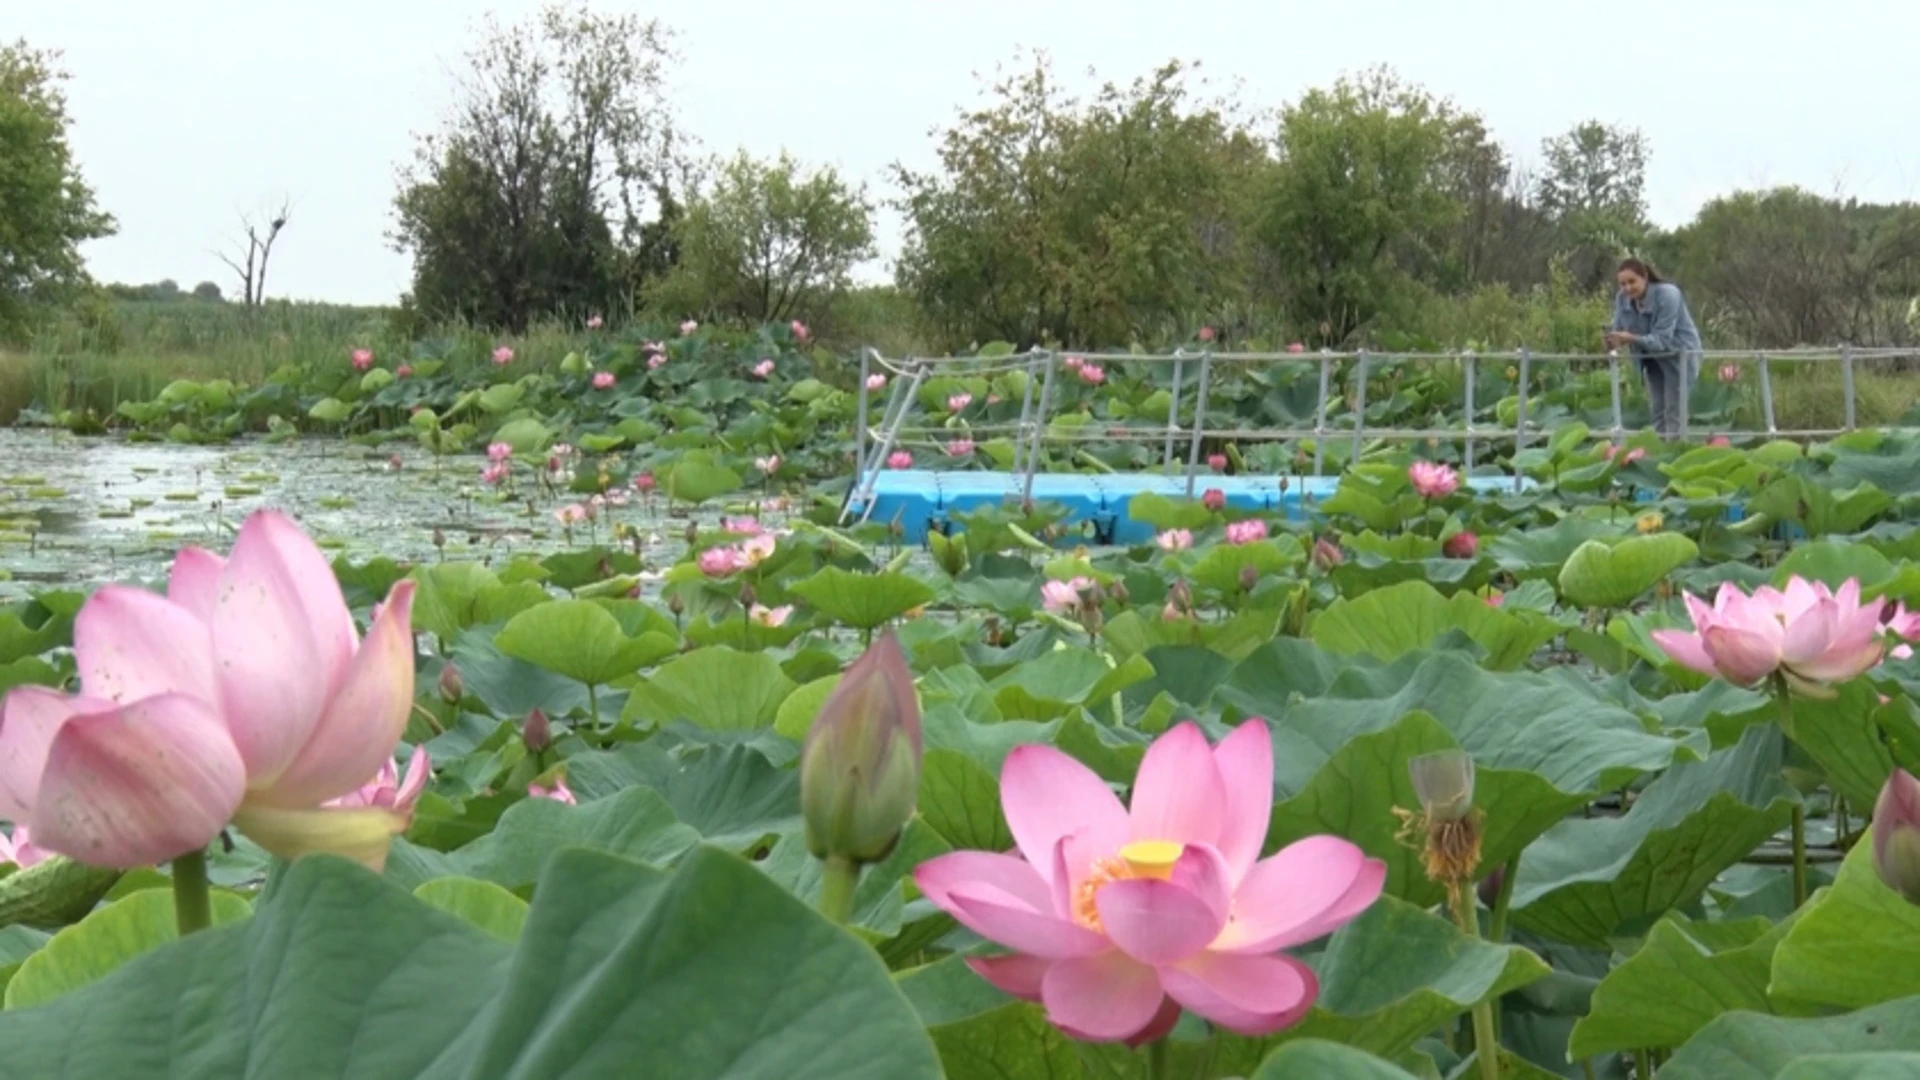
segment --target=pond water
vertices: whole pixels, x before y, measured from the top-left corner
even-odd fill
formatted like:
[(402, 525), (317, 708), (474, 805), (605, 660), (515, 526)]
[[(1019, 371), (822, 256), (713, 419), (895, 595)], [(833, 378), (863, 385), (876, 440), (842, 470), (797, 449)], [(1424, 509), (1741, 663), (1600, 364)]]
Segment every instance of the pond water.
[(661, 500), (634, 500), (568, 532), (551, 511), (582, 496), (540, 490), (527, 466), (518, 466), (520, 496), (508, 498), (478, 482), (483, 460), (476, 454), (440, 459), (411, 444), (369, 449), (331, 440), (303, 439), (278, 444), (250, 441), (221, 446), (190, 446), (22, 429), (0, 429), (0, 600), (10, 601), (50, 587), (82, 587), (106, 581), (162, 580), (177, 548), (192, 543), (225, 550), (242, 520), (253, 510), (272, 506), (290, 512), (327, 551), (360, 561), (380, 555), (411, 562), (437, 559), (435, 532), (444, 540), (444, 557), (502, 563), (518, 554), (540, 555), (610, 540), (612, 524), (622, 522), (638, 530), (641, 555), (650, 568), (669, 566), (684, 551), (685, 518), (667, 518)]

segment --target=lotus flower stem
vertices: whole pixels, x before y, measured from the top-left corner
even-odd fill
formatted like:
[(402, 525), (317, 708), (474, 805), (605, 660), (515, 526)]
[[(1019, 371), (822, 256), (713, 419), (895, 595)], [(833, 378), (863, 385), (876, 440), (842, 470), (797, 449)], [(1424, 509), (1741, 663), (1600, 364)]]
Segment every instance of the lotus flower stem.
[[(1498, 1040), (1495, 1033), (1492, 1001), (1480, 1001), (1471, 1011), (1475, 1052), (1482, 1080), (1499, 1080), (1500, 1072)], [(1470, 938), (1479, 938), (1478, 918), (1472, 890), (1462, 881), (1448, 885), (1450, 904), (1455, 920), (1463, 934)], [(1512, 877), (1511, 871), (1502, 885), (1503, 894), (1510, 892)]]
[(172, 877), (178, 936), (183, 937), (211, 926), (210, 897), (205, 854), (204, 849), (197, 849), (172, 860)]
[(1521, 856), (1516, 853), (1506, 864), (1492, 909), (1489, 927), (1488, 939), (1496, 943), (1503, 943), (1506, 939), (1509, 910)]
[(848, 858), (838, 855), (830, 855), (823, 860), (822, 887), (818, 910), (836, 923), (844, 925), (850, 921), (853, 912), (854, 896), (860, 873), (860, 866)]
[(1149, 1044), (1145, 1080), (1164, 1080), (1171, 1076), (1170, 1061), (1170, 1042), (1166, 1037), (1162, 1037)]
[[(1807, 897), (1807, 857), (1805, 835), (1805, 805), (1802, 799), (1794, 803), (1791, 810), (1792, 887), (1795, 910), (1804, 905)], [(1791, 689), (1782, 673), (1776, 673), (1773, 678), (1774, 691), (1780, 706), (1780, 725), (1783, 733), (1791, 740), (1794, 736), (1794, 722)]]

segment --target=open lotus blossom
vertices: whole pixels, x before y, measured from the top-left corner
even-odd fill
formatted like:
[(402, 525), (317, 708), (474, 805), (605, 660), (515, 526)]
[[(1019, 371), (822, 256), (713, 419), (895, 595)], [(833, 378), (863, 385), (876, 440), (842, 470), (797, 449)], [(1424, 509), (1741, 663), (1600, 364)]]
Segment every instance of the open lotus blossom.
[(1106, 374), (1103, 367), (1089, 363), (1083, 363), (1077, 371), (1081, 380), (1091, 385), (1100, 385), (1106, 381)]
[(756, 469), (766, 474), (771, 474), (777, 471), (780, 467), (782, 459), (776, 454), (755, 458)]
[(613, 372), (604, 370), (595, 373), (592, 378), (592, 386), (596, 389), (603, 390), (610, 389), (615, 386), (617, 379)]
[(913, 455), (907, 450), (898, 450), (891, 453), (886, 460), (887, 467), (893, 469), (907, 469), (913, 466)]
[(511, 444), (504, 442), (495, 442), (488, 445), (487, 450), (487, 455), (490, 461), (497, 462), (507, 461), (513, 454), (513, 448)]
[(492, 354), (493, 363), (498, 366), (504, 366), (511, 363), (515, 355), (514, 351), (510, 346), (502, 345), (497, 347)]
[(794, 338), (800, 341), (805, 341), (809, 336), (809, 329), (805, 323), (799, 320), (794, 320), (789, 323), (789, 328)]
[(598, 314), (594, 314), (589, 317), (586, 322), (586, 328), (590, 330), (597, 330), (602, 328), (604, 324), (602, 316)]
[(82, 688), (73, 696), (40, 686), (15, 688), (0, 706), (0, 816), (28, 827), (36, 845), (96, 866), (128, 868), (166, 860), (202, 849), (230, 824), (283, 858), (325, 850), (382, 866), (392, 835), (405, 827), (405, 816), (384, 808), (328, 808), (327, 803), (358, 790), (391, 758), (414, 701), (414, 643), (410, 623), (414, 583), (396, 583), (361, 641), (328, 560), (289, 517), (264, 510), (246, 519), (227, 560), (200, 548), (183, 548), (174, 560), (167, 596), (125, 586), (105, 586), (92, 595), (76, 617), (73, 648)]
[(1268, 538), (1269, 529), (1265, 520), (1251, 519), (1242, 521), (1229, 523), (1225, 528), (1225, 538), (1228, 544), (1243, 545)]
[(431, 778), (431, 762), (425, 747), (414, 747), (403, 777), (390, 757), (371, 780), (352, 792), (323, 804), (330, 808), (378, 807), (397, 811), (410, 817), (415, 804)]
[(504, 482), (510, 474), (510, 465), (506, 462), (494, 462), (483, 468), (481, 475), (482, 482), (490, 486), (496, 486)]
[(769, 628), (777, 628), (783, 626), (792, 615), (793, 608), (790, 604), (769, 608), (755, 603), (749, 609), (748, 615), (751, 621), (757, 625)]
[(1681, 666), (1743, 686), (1754, 686), (1778, 674), (1802, 692), (1822, 694), (1821, 684), (1841, 682), (1861, 674), (1880, 663), (1885, 649), (1881, 602), (1861, 605), (1859, 581), (1850, 578), (1838, 590), (1795, 576), (1783, 590), (1764, 585), (1749, 596), (1731, 583), (1722, 584), (1711, 606), (1689, 593), (1684, 597), (1694, 628), (1691, 632), (1673, 629), (1654, 630), (1651, 638)]
[(29, 831), (25, 825), (14, 825), (11, 836), (0, 834), (0, 863), (10, 863), (20, 869), (26, 869), (44, 860), (50, 853), (34, 845), (29, 835)]
[(960, 412), (970, 405), (973, 399), (970, 393), (963, 392), (948, 396), (946, 404), (949, 412)]
[(1230, 1031), (1255, 1037), (1281, 1030), (1305, 1016), (1318, 992), (1312, 969), (1281, 951), (1322, 937), (1362, 914), (1380, 895), (1387, 867), (1342, 838), (1310, 836), (1261, 861), (1273, 800), (1272, 739), (1263, 720), (1241, 723), (1216, 749), (1190, 720), (1155, 740), (1141, 763), (1128, 808), (1088, 767), (1050, 745), (1020, 745), (1008, 755), (1000, 776), (1003, 808), (1018, 849), (1013, 854), (961, 851), (931, 859), (915, 869), (915, 882), (929, 900), (981, 936), (1015, 951), (1010, 955), (967, 958), (970, 968), (1007, 993), (1043, 1004), (1051, 1023), (1080, 1040), (1146, 1042), (1167, 1034), (1183, 1007)]
[(651, 471), (643, 471), (633, 477), (631, 482), (634, 489), (644, 494), (651, 493), (657, 486), (657, 480)]
[(1070, 370), (1078, 370), (1085, 364), (1085, 360), (1079, 356), (1073, 355), (1069, 355), (1063, 358), (1063, 365)]
[(1178, 528), (1161, 531), (1156, 537), (1156, 543), (1162, 550), (1170, 552), (1189, 550), (1193, 544), (1193, 536), (1190, 530)]
[(549, 787), (535, 783), (530, 783), (527, 789), (529, 796), (564, 803), (570, 805), (577, 805), (578, 801), (575, 795), (568, 787), (563, 776), (555, 779), (553, 786)]
[(680, 336), (690, 336), (698, 330), (699, 324), (697, 321), (689, 319), (680, 324), (679, 329)]
[(1642, 447), (1636, 447), (1628, 449), (1622, 454), (1622, 448), (1609, 442), (1603, 451), (1604, 456), (1607, 460), (1616, 462), (1621, 468), (1644, 459), (1647, 451)]
[(576, 503), (557, 508), (554, 512), (555, 519), (563, 525), (569, 526), (586, 521), (591, 515), (589, 508), (585, 505)]
[(720, 546), (706, 549), (697, 556), (696, 564), (701, 572), (709, 577), (725, 577), (747, 567), (747, 558), (740, 549), (730, 546)]
[(773, 534), (761, 533), (749, 538), (740, 545), (739, 550), (745, 565), (750, 567), (759, 565), (774, 554), (777, 546), (777, 539)]
[(1058, 613), (1067, 613), (1078, 609), (1082, 602), (1082, 591), (1091, 587), (1092, 581), (1087, 577), (1077, 576), (1067, 581), (1050, 580), (1044, 583), (1041, 588), (1043, 606), (1046, 610)]
[(775, 367), (774, 361), (768, 357), (756, 363), (751, 369), (751, 374), (760, 379), (767, 379), (774, 373)]
[(1459, 486), (1459, 474), (1452, 468), (1443, 464), (1425, 461), (1416, 461), (1409, 467), (1408, 476), (1416, 493), (1424, 499), (1443, 498), (1453, 493)]
[(1731, 363), (1726, 363), (1720, 366), (1718, 374), (1720, 381), (1724, 383), (1730, 383), (1737, 382), (1740, 377), (1740, 371), (1738, 365)]
[(945, 444), (944, 450), (947, 455), (954, 458), (966, 458), (972, 456), (976, 450), (976, 444), (972, 439), (963, 437), (954, 439)]
[(757, 518), (742, 515), (723, 517), (721, 521), (721, 529), (726, 532), (743, 536), (757, 536), (764, 532), (764, 527)]
[(372, 351), (364, 348), (357, 348), (352, 350), (350, 358), (352, 367), (356, 370), (366, 371), (372, 367), (375, 358)]
[(873, 373), (868, 376), (865, 382), (865, 388), (869, 391), (876, 391), (884, 388), (887, 384), (888, 379), (886, 375), (881, 373)]
[(657, 370), (668, 362), (666, 354), (657, 352), (649, 355), (646, 362), (646, 365), (649, 371)]

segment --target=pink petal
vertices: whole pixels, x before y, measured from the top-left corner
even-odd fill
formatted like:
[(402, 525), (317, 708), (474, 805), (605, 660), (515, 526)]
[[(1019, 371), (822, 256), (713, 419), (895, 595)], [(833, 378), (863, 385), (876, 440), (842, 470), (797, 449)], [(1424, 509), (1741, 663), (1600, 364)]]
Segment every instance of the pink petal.
[(1838, 628), (1838, 606), (1832, 601), (1819, 601), (1792, 619), (1783, 629), (1780, 653), (1783, 662), (1791, 666), (1797, 666), (1815, 659), (1827, 650)]
[(913, 872), (915, 886), (935, 905), (949, 910), (948, 896), (954, 888), (974, 884), (988, 884), (1003, 891), (1035, 911), (1048, 912), (1053, 910), (1047, 882), (1032, 865), (1013, 855), (963, 850), (939, 856), (922, 863)]
[(30, 819), (53, 740), (63, 724), (76, 715), (110, 711), (115, 707), (111, 701), (63, 694), (51, 688), (31, 685), (11, 689), (0, 702), (0, 816), (18, 824)]
[(1029, 1001), (1040, 1002), (1042, 983), (1046, 972), (1056, 961), (1017, 953), (990, 957), (966, 957), (965, 962), (976, 974), (1009, 995)]
[(1255, 866), (1235, 894), (1231, 921), (1212, 946), (1212, 950), (1244, 954), (1266, 953), (1315, 940), (1356, 917), (1376, 900), (1385, 882), (1385, 862), (1368, 858), (1359, 847), (1339, 837), (1318, 834), (1295, 842)]
[(1011, 950), (1050, 959), (1067, 959), (1092, 955), (1111, 949), (1107, 938), (1076, 923), (1030, 906), (1022, 899), (991, 884), (970, 882), (955, 885), (946, 892), (946, 903), (939, 905), (963, 925), (985, 938)]
[(1804, 678), (1822, 682), (1841, 682), (1862, 674), (1880, 662), (1886, 649), (1883, 642), (1873, 641), (1846, 651), (1834, 649), (1810, 662), (1793, 666), (1793, 673)]
[(1662, 629), (1651, 632), (1651, 639), (1676, 662), (1692, 670), (1711, 677), (1716, 677), (1720, 674), (1706, 651), (1700, 634), (1670, 629)]
[(423, 744), (413, 749), (404, 777), (396, 790), (394, 808), (409, 814), (431, 779), (432, 771), (430, 758)]
[(1696, 632), (1702, 629), (1716, 621), (1715, 609), (1709, 606), (1697, 597), (1689, 593), (1683, 593), (1683, 600)]
[(1155, 840), (1218, 846), (1226, 817), (1225, 785), (1204, 734), (1196, 723), (1188, 721), (1174, 727), (1151, 745), (1143, 758), (1130, 800), (1130, 840)]
[(1272, 737), (1265, 721), (1257, 718), (1242, 723), (1213, 749), (1213, 758), (1224, 785), (1226, 805), (1219, 849), (1228, 866), (1231, 886), (1237, 886), (1258, 859), (1266, 838), (1274, 799)]
[(207, 846), (228, 823), (244, 794), (245, 768), (217, 713), (209, 704), (178, 693), (142, 699), (107, 712), (74, 716), (61, 726), (51, 745), (30, 824), (35, 843), (91, 865), (125, 868), (160, 862)]
[[(222, 707), (252, 777), (277, 778), (308, 743), (354, 654), (355, 631), (336, 579), (318, 548), (290, 520), (275, 511), (262, 511), (247, 519), (223, 572), (219, 601), (212, 623)], [(375, 760), (352, 781), (363, 782), (378, 765)]]
[(185, 608), (204, 622), (211, 623), (219, 596), (221, 576), (226, 563), (220, 556), (199, 547), (185, 547), (178, 551), (171, 569), (167, 598)]
[(1205, 952), (1176, 967), (1160, 969), (1160, 979), (1169, 994), (1186, 1008), (1237, 1034), (1256, 1037), (1273, 1033), (1300, 1021), (1310, 1009), (1319, 990), (1315, 973), (1304, 964), (1286, 955), (1240, 955)]
[(292, 808), (311, 807), (353, 791), (383, 766), (391, 767), (394, 750), (405, 728), (414, 700), (415, 656), (409, 616), (416, 583), (405, 580), (395, 583), (366, 638), (307, 741), (282, 774), (250, 776), (251, 799), (259, 804)]
[(1779, 665), (1778, 641), (1766, 634), (1729, 625), (1714, 625), (1703, 633), (1704, 649), (1720, 676), (1736, 684), (1749, 686), (1759, 682), (1774, 672)]
[(1052, 873), (1057, 844), (1062, 837), (1080, 831), (1091, 846), (1107, 853), (1126, 843), (1127, 813), (1107, 784), (1083, 764), (1054, 747), (1034, 744), (1017, 747), (1009, 753), (1001, 773), (1001, 795), (1004, 813), (1020, 851), (1044, 876)]
[(111, 585), (96, 590), (79, 612), (74, 626), (74, 652), (82, 687), (89, 696), (124, 703), (151, 696), (178, 692), (210, 703), (215, 700), (214, 663), (208, 626), (189, 610), (157, 594), (141, 589)]
[(1166, 998), (1154, 969), (1113, 951), (1102, 955), (1061, 961), (1050, 966), (1042, 981), (1042, 999), (1051, 1022), (1085, 1041), (1119, 1041), (1132, 1037), (1154, 1023)]
[(1137, 879), (1116, 881), (1101, 887), (1094, 900), (1107, 935), (1118, 948), (1142, 963), (1158, 966), (1179, 962), (1200, 951), (1217, 938), (1226, 923), (1231, 901), (1227, 888), (1227, 867), (1216, 850), (1191, 846), (1176, 865), (1171, 880)]
[(1135, 1048), (1151, 1043), (1168, 1035), (1177, 1024), (1182, 1012), (1181, 1006), (1170, 997), (1163, 1001), (1159, 1011), (1146, 1027), (1124, 1040), (1128, 1046)]

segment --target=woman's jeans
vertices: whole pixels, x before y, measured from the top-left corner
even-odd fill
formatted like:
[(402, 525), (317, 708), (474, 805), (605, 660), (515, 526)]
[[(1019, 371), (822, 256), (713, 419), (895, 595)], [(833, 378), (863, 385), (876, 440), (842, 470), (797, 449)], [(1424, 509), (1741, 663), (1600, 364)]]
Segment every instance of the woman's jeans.
[(1640, 372), (1648, 394), (1655, 431), (1662, 439), (1673, 440), (1683, 438), (1686, 434), (1690, 391), (1698, 376), (1701, 365), (1701, 355), (1697, 352), (1639, 357)]

